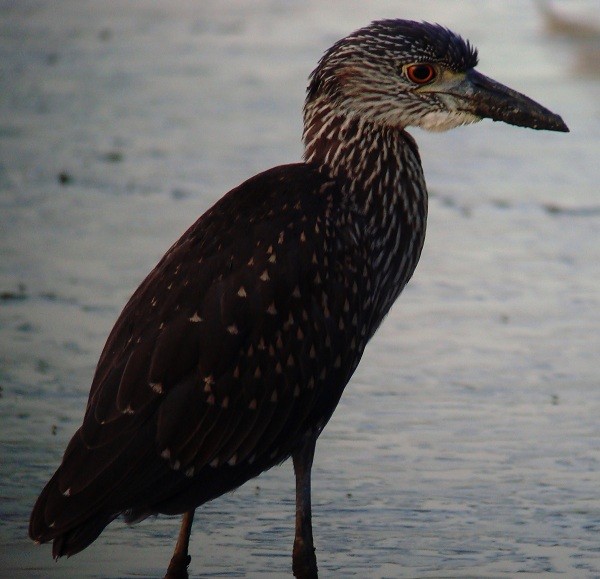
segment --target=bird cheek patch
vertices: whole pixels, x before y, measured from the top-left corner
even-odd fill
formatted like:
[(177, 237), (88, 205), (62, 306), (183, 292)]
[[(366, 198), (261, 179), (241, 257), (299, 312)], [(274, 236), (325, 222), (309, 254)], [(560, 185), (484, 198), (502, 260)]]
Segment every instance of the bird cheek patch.
[(367, 89), (369, 84), (364, 75), (364, 71), (352, 65), (347, 65), (336, 70), (335, 77), (345, 96), (353, 95), (358, 96), (366, 89)]

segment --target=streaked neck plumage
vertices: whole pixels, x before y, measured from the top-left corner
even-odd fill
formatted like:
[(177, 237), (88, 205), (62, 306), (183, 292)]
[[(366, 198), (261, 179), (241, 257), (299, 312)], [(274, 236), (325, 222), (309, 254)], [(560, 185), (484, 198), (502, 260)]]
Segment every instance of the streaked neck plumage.
[(326, 98), (317, 97), (306, 103), (304, 111), (304, 157), (306, 162), (318, 165), (320, 171), (337, 180), (350, 208), (365, 218), (366, 230), (363, 237), (370, 247), (373, 275), (379, 278), (377, 287), (385, 288), (377, 300), (386, 312), (411, 276), (417, 264), (424, 242), (427, 212), (427, 192), (417, 146), (411, 136), (402, 129), (373, 123), (355, 115), (343, 113)]

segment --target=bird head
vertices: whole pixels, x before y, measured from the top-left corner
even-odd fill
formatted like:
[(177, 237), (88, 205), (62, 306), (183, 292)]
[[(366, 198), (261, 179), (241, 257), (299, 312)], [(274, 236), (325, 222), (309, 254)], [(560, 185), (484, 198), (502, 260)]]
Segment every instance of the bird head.
[(403, 20), (382, 20), (360, 29), (338, 42), (326, 52), (311, 76), (307, 96), (306, 108), (322, 99), (344, 115), (355, 116), (379, 125), (401, 128), (415, 126), (434, 131), (442, 131), (488, 118), (523, 127), (568, 132), (568, 128), (560, 117), (529, 98), (483, 75), (474, 69), (478, 62), (476, 49), (467, 41), (440, 25)]

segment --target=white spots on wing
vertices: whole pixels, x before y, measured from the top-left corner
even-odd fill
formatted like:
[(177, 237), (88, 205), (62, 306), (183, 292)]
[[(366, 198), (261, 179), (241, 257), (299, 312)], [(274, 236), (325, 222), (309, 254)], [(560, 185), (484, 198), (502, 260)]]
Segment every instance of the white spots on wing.
[(240, 371), (239, 366), (236, 366), (233, 372), (233, 378), (238, 379), (240, 375)]
[(291, 353), (288, 357), (286, 364), (289, 367), (294, 367), (295, 364), (294, 359), (292, 354)]
[(304, 231), (303, 230), (300, 234), (300, 241), (301, 243), (305, 243), (306, 241), (306, 236)]
[(277, 255), (273, 254), (269, 257), (268, 261), (273, 264), (276, 263), (276, 256)]
[(303, 333), (301, 328), (299, 326), (297, 330), (296, 336), (298, 340), (303, 340), (304, 338), (304, 333)]
[(175, 460), (172, 465), (173, 470), (179, 470), (181, 466), (181, 464), (179, 460)]
[(322, 381), (324, 381), (326, 377), (326, 370), (327, 369), (323, 368), (319, 376), (319, 380)]
[(253, 398), (249, 404), (248, 408), (251, 410), (256, 410), (257, 406), (257, 402), (256, 398)]
[(226, 327), (227, 331), (227, 332), (232, 335), (237, 335), (239, 334), (239, 330), (236, 324), (232, 324)]
[(228, 465), (231, 466), (235, 466), (237, 462), (237, 454), (234, 454), (227, 462)]
[(198, 312), (195, 312), (189, 319), (190, 322), (194, 323), (198, 323), (203, 321), (203, 318), (199, 316)]
[(280, 362), (277, 362), (276, 367), (275, 365), (275, 370), (276, 374), (282, 374), (283, 370)]
[(309, 357), (312, 359), (316, 359), (316, 351), (314, 345), (311, 345), (311, 347), (309, 353)]
[(214, 406), (215, 402), (215, 398), (213, 394), (212, 393), (207, 397), (206, 402), (209, 406)]
[(283, 347), (283, 343), (281, 334), (279, 334), (276, 341), (276, 346), (278, 349), (282, 349)]
[(210, 467), (215, 468), (219, 466), (219, 460), (220, 459), (216, 458), (209, 463)]
[(156, 306), (158, 302), (156, 297), (153, 297), (150, 303), (151, 307), (156, 307)]
[(262, 375), (261, 371), (259, 367), (258, 366), (255, 370), (254, 374), (254, 378), (256, 379), (260, 379)]
[(270, 279), (270, 277), (268, 271), (265, 269), (260, 276), (260, 279), (265, 282), (269, 281)]
[(221, 404), (221, 408), (223, 409), (227, 409), (229, 405), (229, 396), (225, 396)]
[(348, 313), (350, 308), (350, 305), (348, 299), (346, 299), (344, 303), (343, 310), (346, 313)]
[(289, 311), (287, 320), (284, 322), (283, 326), (283, 330), (284, 332), (288, 332), (290, 328), (294, 323), (294, 319), (293, 315), (291, 311)]
[(271, 344), (269, 344), (268, 353), (270, 357), (274, 357), (275, 355), (275, 349), (273, 345)]
[(281, 245), (284, 243), (285, 233), (284, 231), (281, 231), (279, 235), (278, 242), (279, 245)]
[(298, 285), (297, 284), (292, 292), (292, 296), (297, 299), (301, 297), (300, 289)]
[(336, 368), (340, 368), (341, 366), (341, 356), (338, 355), (334, 362), (334, 367)]
[(215, 383), (214, 379), (212, 375), (210, 375), (204, 378), (205, 387), (204, 385), (204, 393), (208, 393), (212, 392), (212, 387)]
[(298, 398), (300, 394), (300, 388), (299, 384), (296, 384), (294, 388), (293, 394), (294, 398)]
[(271, 403), (276, 403), (278, 399), (277, 391), (275, 389), (272, 394), (270, 399)]
[(342, 331), (346, 328), (345, 327), (344, 323), (343, 318), (340, 318), (338, 326), (339, 330)]
[(159, 382), (152, 382), (148, 384), (150, 385), (150, 387), (155, 393), (159, 394), (163, 394), (164, 392), (163, 384)]
[(127, 415), (133, 415), (135, 412), (131, 406), (132, 405), (127, 405), (122, 411), (121, 409), (121, 413)]
[(247, 265), (251, 267), (252, 266), (253, 266), (255, 262), (254, 261), (254, 257), (251, 257), (247, 263)]
[(160, 455), (163, 459), (168, 460), (169, 460), (171, 456), (171, 452), (169, 448), (165, 448), (161, 453)]
[(317, 252), (313, 252), (312, 258), (311, 260), (312, 264), (318, 264), (318, 259), (316, 253)]
[(308, 389), (313, 389), (315, 385), (315, 382), (314, 377), (311, 376), (307, 384)]
[(185, 472), (185, 476), (189, 478), (192, 478), (194, 475), (195, 470), (193, 466), (191, 467), (189, 467)]
[(266, 348), (264, 337), (261, 336), (257, 346), (259, 350), (264, 351)]
[(71, 494), (71, 488), (69, 487), (62, 493), (64, 497), (69, 497)]
[(240, 286), (239, 290), (238, 290), (237, 294), (240, 298), (244, 298), (247, 297), (247, 293), (244, 287), (245, 286)]
[(271, 302), (271, 303), (266, 310), (268, 314), (272, 315), (276, 315), (277, 314), (277, 310), (274, 302)]

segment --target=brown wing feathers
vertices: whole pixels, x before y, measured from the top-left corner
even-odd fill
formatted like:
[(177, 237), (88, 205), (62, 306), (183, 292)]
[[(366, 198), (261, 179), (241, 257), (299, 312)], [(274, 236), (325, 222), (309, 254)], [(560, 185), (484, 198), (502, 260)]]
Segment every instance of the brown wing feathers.
[[(231, 192), (197, 222), (165, 256), (130, 300), (111, 334), (100, 359), (83, 424), (70, 443), (61, 466), (38, 501), (31, 520), (31, 537), (44, 541), (58, 537), (54, 550), (61, 556), (85, 547), (117, 513), (128, 510), (132, 515), (177, 509), (187, 500), (201, 501), (222, 493), (288, 456), (309, 419), (328, 418), (334, 407), (318, 407), (325, 400), (337, 401), (348, 378), (341, 373), (339, 362), (350, 344), (347, 293), (347, 267), (354, 268), (360, 257), (350, 245), (335, 249), (330, 241), (308, 229), (331, 228), (331, 220), (321, 219), (327, 199), (315, 193), (325, 187), (322, 178), (304, 165), (287, 167), (288, 181), (283, 182), (277, 169), (255, 178)], [(294, 171), (299, 172), (298, 181), (313, 180), (314, 190), (300, 194), (294, 184)]]

